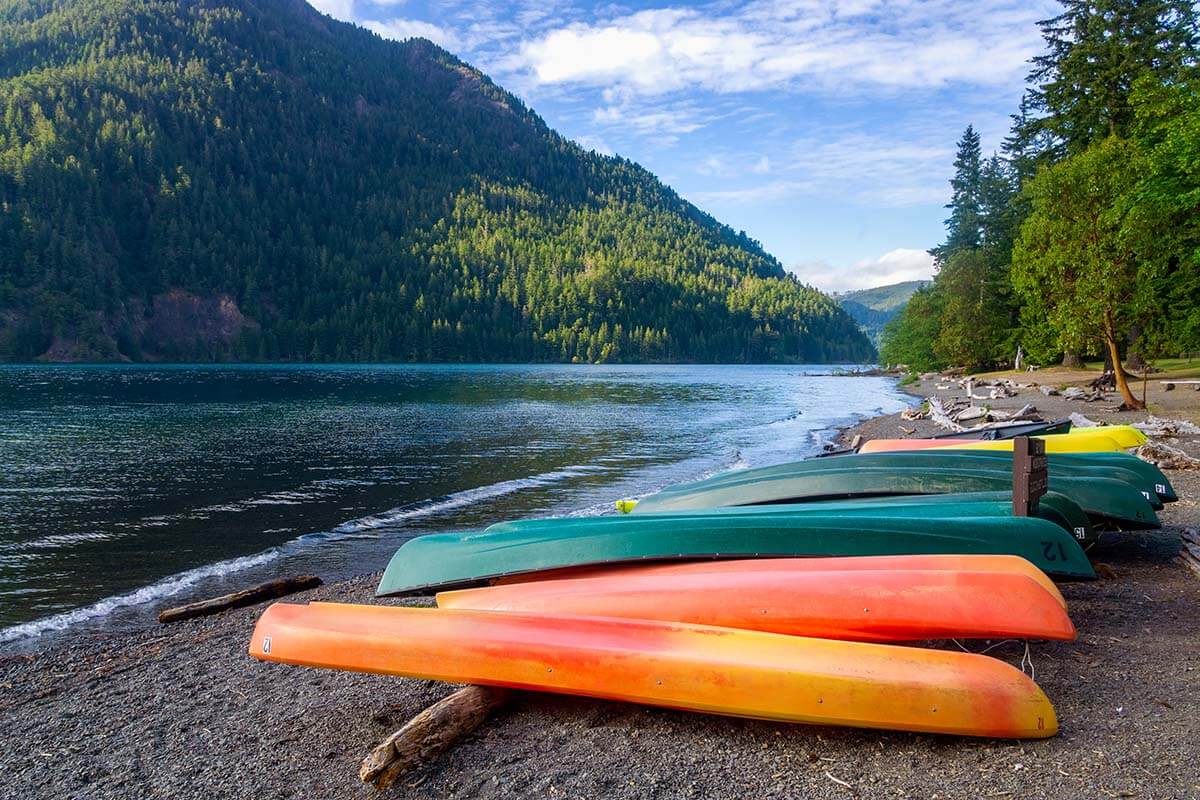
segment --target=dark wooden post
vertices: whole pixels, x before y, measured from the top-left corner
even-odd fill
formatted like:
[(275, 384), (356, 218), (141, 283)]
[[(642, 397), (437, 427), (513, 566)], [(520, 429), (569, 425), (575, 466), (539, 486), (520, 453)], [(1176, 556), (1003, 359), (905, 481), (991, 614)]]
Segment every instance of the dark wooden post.
[(1021, 436), (1014, 439), (1013, 456), (1013, 473), (1012, 512), (1014, 516), (1032, 516), (1037, 513), (1039, 499), (1047, 492), (1048, 476), (1047, 460), (1045, 454), (1045, 444), (1043, 440), (1026, 436)]

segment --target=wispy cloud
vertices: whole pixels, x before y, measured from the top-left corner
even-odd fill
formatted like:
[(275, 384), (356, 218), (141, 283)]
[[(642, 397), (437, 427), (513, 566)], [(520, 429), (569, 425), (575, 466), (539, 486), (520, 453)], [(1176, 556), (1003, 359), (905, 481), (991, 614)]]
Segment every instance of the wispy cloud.
[(1012, 0), (992, 0), (986, 3), (962, 3), (955, 0), (862, 0), (800, 0), (660, 8), (550, 28), (523, 41), (520, 51), (525, 70), (539, 83), (616, 84), (645, 94), (659, 94), (691, 86), (721, 93), (784, 87), (836, 91), (867, 87), (888, 89), (943, 86), (952, 83), (993, 84), (1006, 82), (1026, 71), (1028, 58), (1040, 49), (1035, 21), (1046, 14), (1046, 4)]
[(836, 268), (825, 262), (810, 262), (791, 267), (790, 270), (807, 283), (825, 291), (844, 291), (882, 286), (906, 281), (931, 279), (933, 272), (933, 258), (925, 250), (910, 248), (897, 248), (876, 258), (861, 260), (847, 267)]
[[(365, 27), (386, 38), (397, 40), (403, 40), (413, 38), (425, 38), (444, 48), (452, 50), (458, 47), (459, 39), (453, 32), (434, 24), (420, 20), (401, 18), (393, 18), (386, 20), (364, 20), (360, 23)], [(337, 3), (343, 0), (332, 0)]]

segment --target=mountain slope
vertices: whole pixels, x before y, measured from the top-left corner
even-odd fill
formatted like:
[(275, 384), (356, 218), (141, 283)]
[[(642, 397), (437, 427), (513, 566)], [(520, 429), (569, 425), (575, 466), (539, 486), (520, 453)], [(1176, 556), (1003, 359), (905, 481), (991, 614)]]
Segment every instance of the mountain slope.
[(790, 278), (758, 244), (697, 210), (634, 163), (589, 153), (554, 133), (539, 118), (486, 77), (423, 39), (398, 44), (319, 14), (301, 0), (0, 0), (0, 260), (0, 359), (588, 360), (816, 361), (869, 359), (873, 348), (834, 302)]
[(917, 290), (931, 282), (924, 280), (917, 280), (836, 294), (833, 296), (841, 306), (858, 324), (863, 331), (878, 345), (884, 326), (902, 311), (911, 297)]

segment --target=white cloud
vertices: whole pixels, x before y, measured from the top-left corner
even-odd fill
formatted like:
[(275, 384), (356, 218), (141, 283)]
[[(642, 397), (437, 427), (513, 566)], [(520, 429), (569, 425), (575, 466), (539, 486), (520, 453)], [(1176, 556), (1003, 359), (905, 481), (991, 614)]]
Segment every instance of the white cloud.
[[(359, 24), (386, 38), (396, 40), (402, 40), (418, 37), (427, 39), (450, 51), (458, 47), (458, 39), (453, 32), (434, 24), (419, 20), (400, 18), (394, 18), (387, 20), (364, 20)], [(343, 0), (333, 0), (338, 3)], [(321, 0), (325, 3), (330, 0)]]
[(814, 189), (813, 184), (803, 181), (776, 180), (767, 183), (736, 189), (691, 192), (687, 192), (687, 199), (702, 206), (712, 203), (729, 203), (742, 204), (781, 200)]
[(349, 21), (354, 19), (354, 0), (309, 0), (310, 5), (319, 11), (340, 20)]
[(771, 170), (771, 166), (769, 158), (765, 155), (758, 160), (752, 168), (752, 172), (756, 174), (768, 174)]
[(908, 248), (897, 248), (873, 259), (863, 259), (847, 267), (837, 268), (823, 262), (810, 262), (790, 268), (801, 280), (825, 291), (844, 291), (869, 288), (913, 280), (929, 280), (933, 274), (933, 257), (924, 250)]
[(583, 83), (597, 85), (616, 84), (641, 94), (656, 94), (694, 86), (721, 93), (798, 86), (842, 92), (856, 88), (937, 88), (953, 83), (999, 85), (1025, 74), (1028, 59), (1042, 47), (1035, 23), (1053, 7), (1044, 0), (990, 0), (986, 3), (963, 3), (958, 0), (864, 0), (852, 3), (841, 0), (803, 0), (799, 2), (754, 2), (734, 7), (725, 3), (639, 11), (545, 30), (522, 44), (520, 54), (525, 70), (540, 84)]

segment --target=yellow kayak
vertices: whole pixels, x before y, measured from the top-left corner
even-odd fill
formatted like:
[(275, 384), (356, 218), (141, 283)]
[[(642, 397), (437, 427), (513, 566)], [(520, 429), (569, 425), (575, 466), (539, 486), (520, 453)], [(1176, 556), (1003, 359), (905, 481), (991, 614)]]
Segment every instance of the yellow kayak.
[[(1044, 441), (1046, 453), (1119, 452), (1139, 444), (1130, 433), (1121, 432), (1111, 435), (1108, 428), (1096, 428), (1074, 433), (1032, 437)], [(928, 449), (951, 450), (974, 450), (1012, 452), (1015, 440), (995, 440), (927, 439), (875, 439), (864, 443), (858, 452), (865, 453), (890, 452)], [(1129, 430), (1139, 434), (1134, 428)]]

